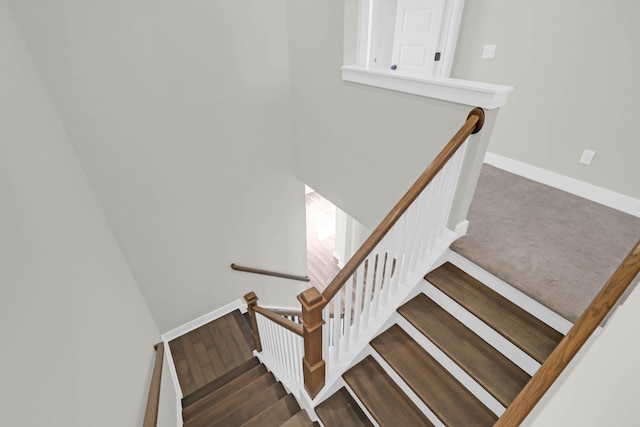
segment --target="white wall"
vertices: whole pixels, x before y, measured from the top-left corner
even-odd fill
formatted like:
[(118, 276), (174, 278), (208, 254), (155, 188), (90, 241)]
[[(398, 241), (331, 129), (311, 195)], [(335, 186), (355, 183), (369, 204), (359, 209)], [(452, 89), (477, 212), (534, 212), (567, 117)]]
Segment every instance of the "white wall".
[[(343, 50), (346, 63), (355, 63), (353, 46), (343, 49), (345, 2), (305, 0), (289, 0), (288, 5), (289, 44), (295, 132), (297, 174), (309, 185), (368, 228), (374, 229), (465, 121), (472, 107), (342, 81), (340, 68), (343, 64)], [(491, 134), (497, 111), (487, 111), (487, 120), (476, 149), (483, 154)], [(465, 199), (456, 202), (455, 209), (459, 211), (458, 220), (464, 220), (472, 192)], [(466, 178), (474, 189), (480, 163)], [(348, 26), (348, 44), (355, 44), (353, 27), (358, 23), (354, 22)], [(353, 12), (355, 0), (346, 3), (348, 17), (356, 18)]]
[[(502, 111), (489, 148), (491, 152), (595, 185), (640, 200), (640, 178), (638, 132), (634, 127), (635, 119), (640, 113), (640, 84), (637, 77), (640, 73), (640, 52), (637, 47), (640, 34), (637, 17), (640, 13), (640, 3), (628, 0), (614, 2), (573, 0), (559, 2), (550, 0), (508, 2), (497, 0), (475, 0), (466, 2), (452, 75), (458, 78), (496, 82), (516, 87)], [(585, 148), (598, 152), (590, 166), (581, 165), (578, 161)], [(480, 59), (484, 44), (497, 44), (495, 60)]]
[(234, 0), (230, 2), (147, 0), (82, 1), (10, 0), (26, 40), (88, 177), (100, 200), (130, 266), (161, 330), (167, 331), (255, 290), (263, 303), (298, 306), (295, 297), (305, 284), (233, 272), (229, 266), (233, 262), (254, 267), (306, 275), (306, 262), (303, 184), (295, 177), (290, 116), (288, 58), (285, 1)]
[(600, 334), (586, 345), (526, 420), (522, 426), (549, 427), (563, 427), (568, 426), (597, 427), (604, 426), (631, 427), (640, 425), (640, 414), (638, 410), (638, 384), (640, 384), (640, 367), (638, 363), (640, 359), (640, 287), (637, 287), (609, 321)]
[[(154, 355), (153, 344), (160, 339), (159, 331), (121, 252), (98, 202), (89, 185), (63, 127), (48, 97), (18, 30), (7, 0), (0, 0), (0, 192), (0, 336), (2, 340), (0, 355), (0, 426), (133, 426), (141, 423)], [(175, 408), (166, 408), (163, 416), (175, 418)]]

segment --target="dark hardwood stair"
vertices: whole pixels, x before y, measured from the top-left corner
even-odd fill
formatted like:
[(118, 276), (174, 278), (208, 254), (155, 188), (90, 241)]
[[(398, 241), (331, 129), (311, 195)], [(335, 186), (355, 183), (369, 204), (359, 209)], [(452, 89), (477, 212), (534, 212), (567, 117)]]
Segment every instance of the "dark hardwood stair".
[(300, 426), (312, 426), (316, 425), (300, 407), (294, 397), (286, 392), (284, 388), (265, 367), (251, 360), (239, 366), (183, 399), (183, 419), (185, 427), (242, 426), (253, 427), (258, 426), (273, 427), (287, 425), (291, 427)]
[[(252, 368), (260, 365), (260, 363), (256, 357), (253, 357), (242, 364), (224, 374), (208, 384), (182, 398), (182, 407), (185, 408), (217, 389), (241, 375), (245, 373)], [(266, 368), (262, 367), (266, 371)]]
[(561, 333), (550, 327), (529, 313), (514, 304), (476, 279), (452, 264), (448, 262), (424, 276), (426, 280), (494, 329), (541, 364), (547, 358), (563, 337)]
[(503, 405), (508, 406), (530, 379), (529, 375), (519, 367), (425, 295), (420, 294), (397, 310), (405, 318), (468, 374), (481, 385)]
[[(498, 420), (499, 406), (492, 404), (493, 411), (449, 372), (397, 323), (370, 341), (372, 348), (388, 365), (443, 424), (450, 427), (491, 426)], [(423, 293), (419, 294), (396, 310), (425, 338), (432, 343), (502, 405), (507, 408), (530, 380), (530, 375)], [(372, 356), (368, 356), (342, 375), (357, 400), (344, 387), (315, 408), (316, 412), (326, 426), (370, 426), (370, 421), (358, 406), (359, 401), (380, 426), (428, 426), (433, 425)], [(543, 361), (562, 338), (561, 334), (450, 263), (446, 263), (424, 277), (432, 284), (536, 360)]]
[(417, 395), (446, 426), (492, 426), (498, 417), (486, 407), (431, 356), (398, 325), (394, 325), (374, 339), (370, 344), (400, 376)]
[(253, 357), (253, 351), (255, 347), (249, 326), (239, 310), (235, 310), (219, 318), (181, 336), (170, 341), (169, 345), (176, 369), (176, 373), (184, 396), (188, 395), (210, 383)]
[[(419, 343), (428, 340), (505, 407), (511, 403), (531, 378), (528, 374), (423, 293), (398, 308), (398, 314), (412, 325), (413, 334), (421, 333), (423, 337), (414, 339), (397, 323), (369, 342), (377, 357), (368, 356), (344, 373), (343, 378), (349, 389), (343, 387), (315, 408), (316, 414), (326, 427), (391, 426), (434, 426), (420, 408), (426, 406), (444, 425), (452, 427), (491, 426), (498, 420), (497, 415), (431, 356)], [(251, 331), (238, 310), (169, 342), (178, 377), (185, 396), (182, 400), (184, 426), (189, 427), (236, 426), (254, 427), (265, 426), (305, 427), (317, 425), (267, 369), (252, 354)], [(562, 335), (450, 263), (446, 263), (424, 277), (429, 282), (536, 360), (543, 361), (562, 338)], [(417, 405), (402, 389), (411, 389)], [(393, 379), (399, 376), (405, 384), (401, 388)], [(392, 378), (375, 359), (383, 361)]]
[(343, 387), (315, 408), (316, 413), (326, 427), (373, 427), (373, 425), (347, 390)]
[(183, 399), (183, 420), (186, 421), (190, 419), (207, 408), (212, 406), (227, 396), (231, 395), (236, 392), (267, 374), (267, 370), (263, 365), (259, 364), (255, 366), (248, 365), (244, 367), (245, 371), (241, 373), (238, 371), (233, 372), (235, 375), (224, 378), (220, 378), (224, 381), (216, 381), (211, 383), (199, 390), (184, 398)]
[(319, 427), (318, 423), (312, 421), (306, 411), (301, 409), (299, 412), (290, 418), (279, 427), (310, 427), (312, 426)]
[(419, 409), (371, 356), (367, 356), (366, 358), (350, 369), (343, 375), (344, 379), (379, 425), (383, 426), (434, 426)]
[(278, 426), (299, 427), (316, 426), (305, 411), (301, 409), (294, 397), (286, 392), (284, 388), (257, 358), (252, 356), (253, 340), (249, 326), (239, 310), (235, 310), (171, 341), (170, 346), (179, 381), (184, 394), (182, 401), (184, 427), (235, 426)]

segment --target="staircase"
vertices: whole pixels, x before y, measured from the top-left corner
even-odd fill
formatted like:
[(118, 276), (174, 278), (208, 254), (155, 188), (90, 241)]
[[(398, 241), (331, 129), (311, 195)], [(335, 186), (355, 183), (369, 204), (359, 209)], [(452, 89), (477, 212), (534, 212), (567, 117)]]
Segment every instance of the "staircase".
[(317, 426), (316, 417), (327, 427), (340, 426), (491, 426), (527, 383), (533, 373), (564, 336), (448, 261), (427, 275), (413, 297), (399, 307), (389, 327), (375, 337), (358, 362), (343, 374), (343, 386), (317, 406), (312, 418), (265, 366), (252, 353), (251, 331), (243, 316), (237, 310), (169, 342), (177, 374), (185, 396), (182, 401), (184, 427), (220, 426)]
[[(420, 293), (397, 309), (397, 322), (370, 341), (370, 353), (342, 375), (346, 385), (318, 406), (316, 412), (325, 426), (372, 426), (370, 418), (382, 426), (492, 426), (529, 380), (532, 372), (526, 371), (451, 314), (424, 293)], [(444, 295), (502, 337), (515, 349), (510, 352), (521, 352), (520, 360), (529, 358), (538, 363), (542, 363), (564, 336), (458, 268), (447, 262), (425, 276), (424, 290)]]
[(318, 425), (311, 420), (305, 411), (301, 409), (293, 395), (287, 393), (283, 387), (265, 367), (254, 357), (230, 371), (183, 399), (183, 419), (185, 427), (234, 426), (254, 427), (271, 426), (303, 427)]
[[(317, 419), (325, 426), (516, 426), (521, 423), (597, 327), (640, 270), (640, 242), (635, 246), (571, 330), (565, 321), (475, 266), (464, 265), (476, 278), (453, 265), (462, 262), (454, 257), (435, 269), (458, 234), (447, 227), (468, 141), (483, 126), (484, 112), (475, 108), (457, 133), (322, 292), (312, 287), (298, 295), (302, 310), (302, 325), (259, 303), (254, 292), (244, 295), (253, 333), (238, 310), (168, 342), (181, 389), (184, 426), (274, 426), (317, 425)], [(273, 370), (301, 402), (297, 402), (269, 370)], [(261, 349), (258, 355), (268, 368), (252, 357), (255, 348)], [(485, 285), (477, 277), (489, 277)], [(541, 315), (549, 325), (530, 313)], [(518, 305), (502, 295), (518, 300)]]
[(311, 420), (306, 412), (301, 409), (293, 395), (287, 393), (281, 383), (251, 354), (254, 348), (250, 328), (239, 310), (235, 310), (169, 342), (177, 377), (184, 396), (182, 400), (182, 417), (185, 427), (240, 426), (254, 426), (269, 427), (273, 426), (302, 427), (318, 425)]

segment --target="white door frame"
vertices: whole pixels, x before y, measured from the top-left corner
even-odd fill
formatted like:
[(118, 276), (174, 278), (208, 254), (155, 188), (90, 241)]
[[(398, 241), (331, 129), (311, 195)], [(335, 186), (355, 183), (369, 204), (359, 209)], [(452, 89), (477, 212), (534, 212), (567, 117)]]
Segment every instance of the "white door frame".
[[(442, 52), (442, 59), (435, 64), (433, 76), (445, 77), (449, 77), (451, 72), (455, 51), (464, 5), (464, 0), (446, 0), (440, 44), (438, 51)], [(373, 15), (375, 4), (379, 0), (359, 0), (358, 44), (357, 45), (357, 65), (366, 68), (372, 68), (371, 57), (372, 47)]]

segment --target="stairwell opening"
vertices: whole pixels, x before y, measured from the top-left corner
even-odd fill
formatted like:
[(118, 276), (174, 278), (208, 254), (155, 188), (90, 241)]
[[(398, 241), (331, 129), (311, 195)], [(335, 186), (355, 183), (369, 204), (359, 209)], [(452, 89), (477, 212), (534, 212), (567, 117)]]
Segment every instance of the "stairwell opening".
[(311, 187), (305, 186), (306, 225), (307, 247), (307, 257), (308, 275), (310, 279), (309, 285), (315, 287), (322, 292), (335, 276), (345, 263), (369, 236), (370, 231), (356, 220)]

